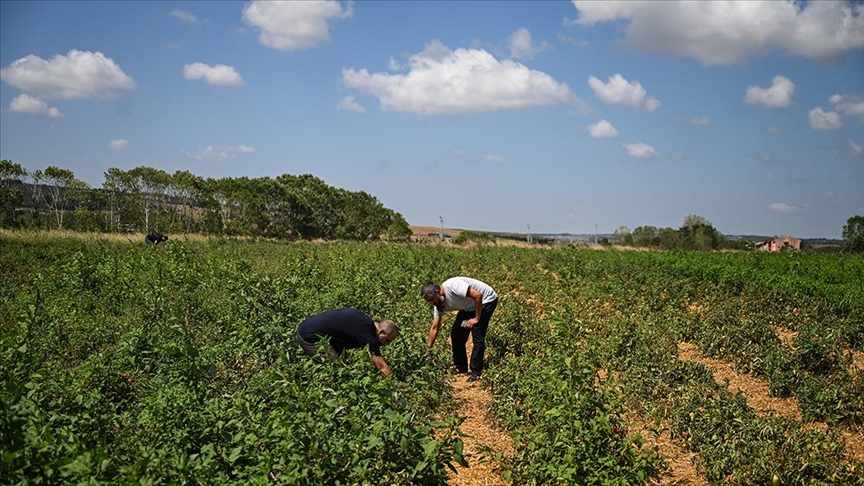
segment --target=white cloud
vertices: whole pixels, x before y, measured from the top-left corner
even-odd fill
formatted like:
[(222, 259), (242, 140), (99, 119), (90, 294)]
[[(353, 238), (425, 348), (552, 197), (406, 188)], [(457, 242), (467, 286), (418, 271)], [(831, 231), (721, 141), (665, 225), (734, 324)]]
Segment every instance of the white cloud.
[(779, 127), (773, 126), (766, 126), (765, 129), (766, 132), (774, 134), (778, 133), (781, 131)]
[(562, 34), (558, 34), (558, 40), (563, 44), (569, 44), (578, 47), (583, 47), (588, 45), (587, 41), (580, 39), (576, 39)]
[(623, 146), (627, 151), (630, 156), (639, 159), (649, 159), (657, 155), (657, 151), (653, 146), (643, 143), (633, 143), (631, 144), (623, 144)]
[(848, 51), (864, 47), (864, 5), (838, 1), (800, 2), (720, 0), (716, 1), (602, 2), (591, 0), (572, 0), (579, 16), (575, 23), (586, 26), (622, 20), (629, 21), (625, 33), (624, 44), (635, 49), (672, 55), (693, 59), (708, 65), (725, 65), (742, 63), (750, 57), (760, 55), (777, 49), (818, 61), (827, 62), (842, 61)]
[(0, 69), (0, 79), (10, 85), (45, 99), (113, 98), (125, 91), (133, 91), (136, 87), (134, 80), (123, 72), (115, 62), (100, 52), (77, 51), (73, 49), (65, 56), (59, 54), (47, 61), (32, 54), (14, 61), (6, 68)]
[(699, 126), (706, 126), (711, 124), (711, 118), (707, 116), (701, 116), (699, 117), (692, 117), (688, 119), (688, 123)]
[(125, 139), (113, 139), (107, 144), (108, 148), (119, 151), (125, 148), (129, 143), (129, 141)]
[(763, 180), (766, 182), (772, 182), (776, 180), (776, 176), (774, 174), (770, 173), (769, 173), (767, 174), (766, 174)]
[(840, 116), (838, 113), (830, 111), (823, 111), (821, 107), (817, 107), (811, 110), (810, 109), (808, 116), (810, 125), (813, 130), (822, 131), (836, 130), (842, 128), (842, 121)]
[(196, 24), (199, 23), (205, 23), (209, 20), (205, 19), (201, 20), (195, 15), (189, 12), (177, 9), (172, 9), (168, 15), (177, 19), (184, 22)]
[(533, 44), (532, 36), (529, 30), (523, 27), (514, 32), (508, 39), (508, 45), (512, 59), (530, 59), (540, 52), (550, 49), (551, 45), (545, 41), (538, 45)]
[(853, 152), (857, 155), (862, 155), (863, 152), (864, 154), (864, 146), (857, 144), (853, 141), (851, 140), (847, 140), (849, 145)]
[(391, 71), (402, 71), (402, 67), (395, 59), (391, 57), (389, 61), (388, 66)]
[(755, 155), (757, 158), (764, 162), (769, 162), (773, 160), (773, 158), (770, 154), (761, 152), (757, 152)]
[(618, 137), (619, 133), (617, 129), (609, 122), (604, 119), (602, 119), (595, 124), (588, 126), (589, 135), (593, 138), (608, 138), (613, 139)]
[(357, 112), (360, 113), (366, 113), (366, 110), (363, 106), (356, 102), (354, 96), (347, 96), (338, 103), (336, 108), (337, 110)]
[(769, 108), (785, 108), (792, 105), (795, 86), (788, 78), (778, 75), (773, 78), (771, 87), (767, 88), (763, 88), (756, 86), (748, 86), (745, 94), (744, 101), (749, 105), (758, 105)]
[(433, 41), (420, 53), (410, 56), (408, 63), (408, 72), (403, 74), (370, 73), (365, 69), (342, 69), (342, 81), (348, 87), (379, 98), (381, 110), (404, 112), (433, 116), (438, 115), (449, 116), (483, 112), (529, 108), (537, 106), (569, 103), (577, 105), (580, 101), (567, 85), (540, 71), (532, 70), (517, 62), (510, 60), (498, 60), (483, 49), (458, 49), (453, 51), (439, 41)]
[(859, 116), (861, 121), (864, 122), (864, 95), (859, 95), (835, 94), (829, 98), (829, 101), (835, 110), (849, 116)]
[(334, 20), (349, 18), (353, 15), (353, 3), (349, 2), (344, 12), (341, 3), (334, 1), (268, 1), (252, 1), (244, 6), (242, 14), (244, 21), (249, 25), (260, 29), (258, 40), (263, 45), (284, 51), (293, 51), (310, 48), (330, 42), (329, 23)]
[(776, 202), (769, 205), (769, 209), (773, 211), (786, 213), (797, 212), (803, 211), (809, 209), (809, 205), (805, 205), (801, 207), (792, 206), (782, 202)]
[(619, 74), (615, 74), (609, 78), (609, 83), (604, 83), (599, 79), (591, 75), (588, 81), (596, 97), (605, 103), (610, 104), (617, 104), (626, 106), (638, 111), (652, 112), (661, 106), (660, 101), (653, 97), (648, 96), (646, 91), (639, 81), (629, 82)]
[(254, 153), (255, 149), (252, 147), (242, 145), (224, 147), (220, 146), (210, 146), (202, 147), (193, 152), (182, 150), (182, 151), (187, 157), (199, 160), (225, 160), (237, 158), (237, 154)]
[(202, 79), (208, 84), (216, 86), (235, 87), (241, 87), (245, 85), (245, 81), (233, 66), (228, 66), (220, 64), (213, 66), (198, 62), (185, 65), (183, 73), (185, 79), (190, 80), (198, 80)]
[(485, 160), (496, 163), (501, 163), (504, 161), (504, 157), (499, 155), (491, 154), (489, 154), (484, 157)]
[(63, 117), (58, 108), (54, 107), (49, 107), (46, 102), (36, 97), (25, 94), (21, 94), (13, 99), (10, 103), (9, 108), (9, 112), (15, 112), (38, 116), (45, 116), (51, 118)]

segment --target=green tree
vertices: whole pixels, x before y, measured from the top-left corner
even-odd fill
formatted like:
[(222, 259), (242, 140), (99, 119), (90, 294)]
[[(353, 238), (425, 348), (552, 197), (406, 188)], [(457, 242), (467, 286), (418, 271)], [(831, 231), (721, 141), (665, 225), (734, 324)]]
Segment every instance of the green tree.
[(632, 237), (634, 245), (646, 247), (650, 246), (654, 246), (658, 244), (658, 229), (653, 226), (639, 226), (632, 231)]
[(75, 178), (72, 170), (50, 166), (43, 170), (37, 170), (33, 175), (34, 183), (41, 199), (53, 215), (58, 229), (63, 229), (63, 223), (65, 212), (73, 209), (78, 201), (89, 187), (86, 183)]
[(622, 225), (614, 231), (615, 241), (616, 243), (624, 245), (633, 245), (633, 237), (631, 232), (627, 226)]
[(679, 248), (681, 244), (680, 239), (680, 235), (678, 231), (669, 227), (659, 229), (657, 240), (658, 238), (658, 245), (664, 249), (672, 249)]
[(843, 228), (842, 235), (845, 241), (844, 246), (844, 250), (852, 252), (864, 252), (864, 216), (857, 215), (849, 218)]
[(725, 239), (713, 226), (708, 220), (703, 217), (695, 215), (688, 215), (679, 229), (682, 248), (687, 249), (700, 250), (704, 251), (717, 249), (722, 247)]
[(21, 187), (23, 183), (23, 178), (28, 175), (27, 171), (21, 165), (5, 159), (0, 161), (0, 195), (0, 227), (18, 227), (18, 219), (16, 216), (16, 211), (23, 203), (24, 199)]

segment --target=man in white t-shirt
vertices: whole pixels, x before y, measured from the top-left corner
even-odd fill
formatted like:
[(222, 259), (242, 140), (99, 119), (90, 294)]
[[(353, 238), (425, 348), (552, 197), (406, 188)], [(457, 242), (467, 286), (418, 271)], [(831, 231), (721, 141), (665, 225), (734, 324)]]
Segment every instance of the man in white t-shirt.
[(468, 336), (472, 336), (473, 346), (470, 364), (471, 375), (467, 381), (476, 381), (482, 373), (485, 349), (485, 337), (489, 322), (498, 302), (498, 296), (490, 286), (479, 280), (461, 276), (448, 279), (441, 284), (427, 283), (422, 290), (422, 296), (433, 308), (433, 319), (427, 344), (427, 354), (431, 349), (439, 332), (442, 318), (445, 312), (458, 310), (451, 332), (451, 341), (454, 365), (457, 373), (467, 373), (469, 369), (466, 348)]

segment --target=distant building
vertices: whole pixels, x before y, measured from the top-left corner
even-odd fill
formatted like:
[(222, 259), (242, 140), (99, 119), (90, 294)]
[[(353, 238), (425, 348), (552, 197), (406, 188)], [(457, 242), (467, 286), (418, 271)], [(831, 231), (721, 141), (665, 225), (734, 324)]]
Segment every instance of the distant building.
[(785, 249), (788, 250), (794, 249), (800, 251), (801, 243), (801, 239), (792, 237), (787, 235), (782, 237), (775, 236), (772, 238), (756, 243), (755, 247), (757, 251), (779, 252)]

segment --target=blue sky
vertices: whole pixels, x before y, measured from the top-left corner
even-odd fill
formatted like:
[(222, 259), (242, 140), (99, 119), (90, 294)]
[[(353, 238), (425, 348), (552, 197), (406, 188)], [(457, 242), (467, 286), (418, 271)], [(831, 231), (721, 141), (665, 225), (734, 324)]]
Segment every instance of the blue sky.
[(33, 171), (53, 165), (73, 170), (77, 178), (99, 188), (108, 168), (156, 167), (166, 171), (187, 170), (204, 177), (272, 176), (311, 173), (334, 186), (369, 192), (415, 225), (434, 225), (490, 231), (595, 233), (610, 233), (620, 226), (678, 227), (689, 213), (706, 217), (722, 233), (839, 238), (848, 217), (864, 213), (864, 10), (861, 2), (568, 2), (564, 1), (158, 2), (1, 1), (0, 10), (0, 156)]

